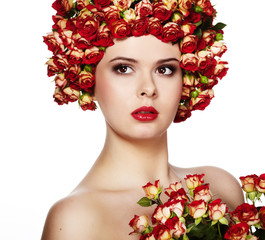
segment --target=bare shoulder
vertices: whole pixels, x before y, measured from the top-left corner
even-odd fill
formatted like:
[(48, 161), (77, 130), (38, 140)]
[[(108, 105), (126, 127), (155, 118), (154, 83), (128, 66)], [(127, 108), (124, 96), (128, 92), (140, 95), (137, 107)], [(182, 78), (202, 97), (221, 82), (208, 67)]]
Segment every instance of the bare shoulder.
[(227, 171), (221, 168), (210, 166), (206, 166), (204, 167), (199, 167), (194, 170), (198, 172), (199, 173), (204, 173), (205, 175), (204, 180), (205, 178), (205, 182), (210, 184), (210, 188), (212, 192), (215, 196), (215, 198), (220, 198), (225, 202), (226, 202), (230, 210), (234, 210), (236, 207), (244, 202), (244, 197), (243, 192), (238, 180), (230, 173)]
[(76, 239), (80, 240), (95, 239), (96, 229), (96, 224), (99, 220), (99, 215), (98, 211), (97, 202), (92, 193), (90, 197), (83, 197), (84, 193), (80, 193), (76, 194), (72, 194), (65, 198), (55, 203), (51, 208), (47, 216), (41, 240), (69, 240)]

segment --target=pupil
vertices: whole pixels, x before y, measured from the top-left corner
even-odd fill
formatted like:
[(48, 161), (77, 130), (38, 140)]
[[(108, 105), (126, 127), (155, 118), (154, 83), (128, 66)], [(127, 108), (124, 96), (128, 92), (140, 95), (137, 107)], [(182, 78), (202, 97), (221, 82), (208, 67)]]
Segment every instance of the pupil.
[(125, 73), (127, 71), (127, 67), (126, 66), (122, 66), (120, 69), (120, 72)]
[(166, 69), (164, 68), (159, 68), (159, 72), (160, 74), (164, 74), (166, 71)]

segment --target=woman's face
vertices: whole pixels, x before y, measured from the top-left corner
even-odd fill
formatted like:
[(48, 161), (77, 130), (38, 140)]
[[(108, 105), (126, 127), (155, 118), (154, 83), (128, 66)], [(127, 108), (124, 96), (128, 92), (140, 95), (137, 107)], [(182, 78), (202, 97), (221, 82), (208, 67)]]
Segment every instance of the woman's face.
[(106, 122), (109, 127), (118, 134), (124, 137), (140, 139), (146, 139), (158, 136), (164, 133), (174, 119), (176, 113), (182, 90), (182, 72), (179, 65), (179, 61), (181, 54), (177, 44), (165, 43), (150, 35), (138, 37), (131, 37), (121, 40), (116, 40), (114, 45), (107, 48), (103, 58), (97, 66), (96, 71), (95, 99), (98, 103), (105, 117)]

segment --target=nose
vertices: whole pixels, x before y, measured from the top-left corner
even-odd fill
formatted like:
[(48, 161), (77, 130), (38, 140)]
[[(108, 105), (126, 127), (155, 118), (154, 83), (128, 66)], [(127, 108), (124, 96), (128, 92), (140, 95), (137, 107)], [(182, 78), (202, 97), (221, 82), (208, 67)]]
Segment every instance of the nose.
[(157, 90), (156, 85), (152, 76), (152, 74), (142, 74), (142, 75), (139, 80), (140, 84), (139, 82), (138, 93), (138, 97), (156, 97), (157, 95)]

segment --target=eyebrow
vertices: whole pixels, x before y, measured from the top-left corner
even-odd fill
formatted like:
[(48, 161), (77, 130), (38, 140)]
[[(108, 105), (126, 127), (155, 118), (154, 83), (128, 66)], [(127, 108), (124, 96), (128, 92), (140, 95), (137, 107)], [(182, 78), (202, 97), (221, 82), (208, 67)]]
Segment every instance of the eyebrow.
[[(137, 63), (138, 61), (132, 58), (122, 57), (116, 57), (112, 59), (108, 62), (111, 62), (119, 60), (128, 61), (128, 62)], [(158, 64), (161, 64), (166, 62), (175, 61), (179, 62), (180, 61), (176, 58), (165, 58), (167, 59), (162, 59), (157, 61)]]

